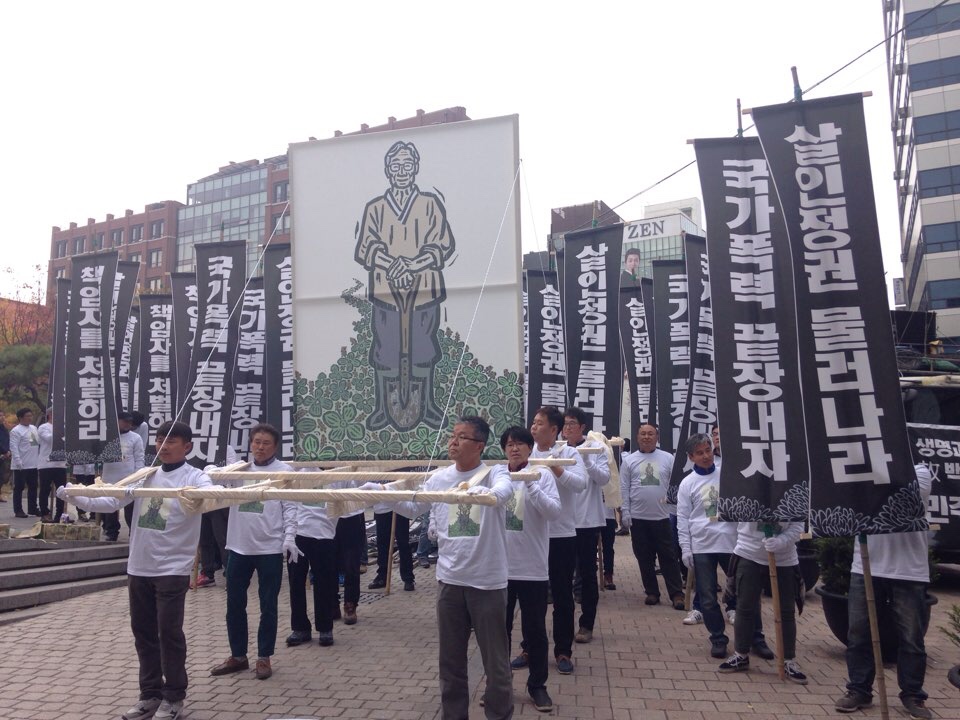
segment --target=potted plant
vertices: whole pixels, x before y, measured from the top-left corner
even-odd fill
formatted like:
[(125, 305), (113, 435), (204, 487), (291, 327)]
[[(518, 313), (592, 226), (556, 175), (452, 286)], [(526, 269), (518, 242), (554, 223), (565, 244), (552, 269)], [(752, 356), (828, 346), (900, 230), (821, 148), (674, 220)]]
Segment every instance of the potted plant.
[[(953, 605), (948, 613), (948, 618), (949, 626), (940, 628), (943, 633), (960, 649), (960, 605)], [(957, 688), (960, 688), (960, 664), (953, 666), (948, 672), (948, 681)]]
[[(836, 638), (846, 645), (849, 626), (848, 619), (847, 597), (849, 590), (853, 553), (858, 550), (854, 538), (835, 537), (831, 538), (818, 538), (814, 541), (820, 572), (821, 584), (814, 589), (821, 598), (824, 615), (828, 625)], [(898, 642), (889, 604), (880, 602), (877, 607), (877, 616), (881, 642), (881, 651), (884, 662), (896, 662)], [(930, 551), (929, 556), (931, 583), (938, 577), (935, 558)], [(928, 617), (930, 607), (938, 602), (936, 596), (928, 592), (926, 596)]]

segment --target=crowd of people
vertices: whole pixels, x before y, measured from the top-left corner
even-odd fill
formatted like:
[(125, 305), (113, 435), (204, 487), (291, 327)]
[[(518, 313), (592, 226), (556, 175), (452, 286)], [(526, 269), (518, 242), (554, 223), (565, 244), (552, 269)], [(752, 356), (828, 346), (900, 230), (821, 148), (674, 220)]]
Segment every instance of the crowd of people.
[[(471, 495), (489, 495), (487, 505), (383, 501), (373, 504), (377, 530), (377, 570), (369, 589), (386, 585), (391, 533), (397, 538), (404, 591), (415, 591), (409, 521), (422, 517), (423, 543), (436, 542), (438, 669), (442, 718), (468, 717), (467, 647), (472, 634), (480, 649), (487, 684), (481, 702), (488, 720), (512, 718), (514, 711), (512, 674), (526, 670), (526, 692), (537, 711), (552, 711), (548, 673), (575, 674), (574, 647), (592, 642), (597, 619), (600, 583), (613, 590), (613, 537), (628, 531), (648, 606), (660, 603), (663, 593), (686, 625), (703, 625), (719, 673), (749, 672), (752, 656), (773, 660), (760, 620), (761, 593), (773, 557), (780, 591), (781, 652), (786, 680), (802, 685), (809, 681), (799, 662), (795, 602), (801, 523), (731, 523), (718, 521), (720, 432), (690, 436), (684, 447), (690, 470), (679, 485), (676, 506), (666, 502), (675, 456), (659, 448), (659, 428), (649, 422), (638, 428), (634, 452), (624, 452), (616, 469), (603, 448), (587, 453), (589, 418), (580, 408), (542, 407), (528, 427), (510, 426), (498, 438), (507, 463), (485, 463), (481, 457), (494, 438), (482, 417), (462, 417), (453, 428), (446, 447), (452, 464), (428, 476), (422, 491), (464, 490)], [(356, 625), (366, 541), (363, 509), (335, 518), (323, 502), (254, 501), (209, 510), (209, 501), (135, 497), (131, 489), (123, 498), (70, 496), (64, 466), (49, 467), (49, 420), (36, 429), (27, 410), (10, 434), (15, 513), (22, 516), (22, 490), (34, 515), (49, 516), (49, 489), (56, 488), (58, 516), (66, 501), (99, 518), (107, 540), (117, 540), (121, 508), (130, 528), (129, 580), (130, 620), (139, 661), (140, 698), (122, 717), (173, 720), (181, 714), (187, 688), (184, 604), (199, 545), (202, 565), (195, 586), (209, 587), (222, 566), (227, 592), (226, 633), (230, 656), (209, 671), (214, 677), (249, 670), (247, 598), (252, 576), (257, 573), (260, 612), (254, 673), (261, 681), (270, 678), (281, 613), (277, 604), (285, 568), (289, 584), (289, 647), (317, 641), (323, 648), (334, 644), (334, 620)], [(869, 537), (875, 588), (895, 604), (899, 638), (898, 679), (901, 700), (909, 718), (926, 718), (923, 594), (928, 581), (925, 532)], [(872, 704), (874, 670), (861, 567), (855, 560), (851, 584), (847, 690), (835, 703), (838, 712), (852, 712)], [(205, 472), (186, 463), (193, 439), (190, 427), (171, 421), (157, 430), (158, 470), (144, 482), (148, 488), (216, 487)], [(144, 453), (134, 414), (121, 414), (121, 461), (101, 468), (104, 482), (116, 482), (144, 465)], [(247, 471), (291, 471), (277, 455), (281, 435), (268, 424), (251, 429)], [(916, 466), (921, 492), (930, 494), (930, 471)], [(86, 485), (93, 469), (74, 467), (74, 480)], [(686, 609), (686, 574), (693, 575), (693, 606)], [(536, 458), (566, 458), (568, 464), (529, 465)], [(546, 618), (552, 603), (552, 664)], [(609, 502), (619, 474), (619, 508)], [(364, 483), (360, 490), (381, 491), (379, 483)], [(308, 613), (307, 590), (312, 587), (313, 614)], [(519, 637), (512, 631), (519, 606)], [(521, 481), (509, 474), (526, 470)]]

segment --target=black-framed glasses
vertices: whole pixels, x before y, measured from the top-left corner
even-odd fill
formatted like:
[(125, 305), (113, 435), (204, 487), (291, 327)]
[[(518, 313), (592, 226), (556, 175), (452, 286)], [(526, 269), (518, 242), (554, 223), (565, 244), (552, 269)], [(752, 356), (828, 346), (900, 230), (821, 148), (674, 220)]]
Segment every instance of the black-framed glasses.
[(458, 443), (467, 440), (476, 442), (480, 443), (484, 443), (485, 441), (478, 438), (471, 437), (463, 435), (455, 434), (450, 437), (450, 440)]

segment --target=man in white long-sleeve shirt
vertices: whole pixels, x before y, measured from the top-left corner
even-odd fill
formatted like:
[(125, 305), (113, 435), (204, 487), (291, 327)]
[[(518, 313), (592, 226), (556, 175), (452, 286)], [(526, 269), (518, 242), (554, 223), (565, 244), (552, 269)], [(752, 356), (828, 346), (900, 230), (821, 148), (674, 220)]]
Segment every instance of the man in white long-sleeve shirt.
[[(487, 720), (508, 720), (513, 717), (513, 697), (505, 619), (508, 577), (506, 506), (515, 493), (513, 483), (505, 466), (493, 464), (482, 480), (467, 491), (471, 494), (491, 494), (496, 500), (496, 505), (456, 505), (403, 502), (395, 504), (396, 511), (412, 519), (431, 510), (431, 525), (436, 527), (439, 551), (436, 569), (438, 583), (437, 614), (439, 641), (439, 675), (443, 720), (461, 720), (468, 717), (469, 693), (467, 666), (467, 650), (472, 627), (480, 650), (487, 680), (484, 698), (484, 709)], [(469, 481), (486, 468), (480, 459), (490, 435), (489, 425), (480, 417), (463, 417), (454, 427), (448, 445), (448, 454), (454, 464), (434, 474), (423, 486), (423, 491), (447, 491)]]
[[(574, 670), (572, 659), (575, 608), (573, 590), (573, 579), (577, 558), (576, 515), (579, 493), (587, 489), (588, 481), (587, 472), (579, 453), (575, 448), (557, 442), (564, 420), (563, 415), (556, 407), (545, 406), (536, 413), (530, 428), (536, 445), (531, 455), (532, 458), (558, 457), (576, 460), (574, 466), (561, 466), (550, 468), (555, 477), (562, 508), (560, 515), (550, 522), (549, 579), (553, 602), (553, 627), (554, 653), (559, 674), (571, 674)], [(514, 668), (522, 667), (522, 656), (512, 663)]]
[[(606, 522), (603, 493), (603, 487), (611, 480), (608, 455), (604, 452), (581, 455), (588, 478), (587, 486), (576, 495), (575, 528), (577, 543), (577, 567), (580, 579), (581, 611), (575, 641), (579, 643), (589, 643), (592, 639), (599, 598), (599, 588), (597, 572), (597, 549), (601, 531)], [(584, 411), (577, 407), (568, 407), (564, 412), (563, 437), (572, 448), (603, 447), (598, 442), (586, 438), (589, 426), (589, 419)]]
[(710, 636), (712, 658), (727, 658), (729, 639), (725, 633), (725, 621), (717, 599), (718, 589), (717, 568), (727, 568), (737, 540), (737, 523), (716, 521), (719, 496), (719, 471), (715, 463), (711, 438), (703, 433), (690, 436), (686, 444), (687, 457), (694, 463), (693, 471), (683, 479), (678, 489), (677, 520), (682, 559), (687, 568), (695, 572), (695, 580), (700, 596), (703, 619)]
[[(258, 655), (255, 668), (257, 678), (263, 680), (272, 676), (271, 658), (274, 654), (278, 621), (278, 598), (282, 583), (284, 558), (295, 564), (301, 554), (296, 545), (298, 505), (294, 502), (274, 500), (264, 502), (256, 501), (230, 506), (226, 540), (227, 558), (226, 586), (227, 598), (226, 622), (231, 655), (227, 660), (211, 669), (211, 675), (218, 676), (248, 669), (247, 647), (248, 643), (247, 596), (253, 573), (257, 573), (260, 616), (257, 638)], [(275, 456), (281, 440), (280, 431), (268, 424), (259, 424), (250, 430), (250, 452), (254, 462), (246, 470), (258, 472), (291, 472), (292, 468)], [(250, 480), (241, 484), (255, 484), (261, 480)]]
[(40, 516), (40, 510), (37, 504), (38, 496), (39, 435), (37, 429), (33, 424), (33, 411), (28, 408), (20, 408), (16, 414), (18, 422), (9, 432), (11, 463), (14, 479), (13, 501), (15, 517), (20, 518), (29, 517), (23, 512), (22, 501), (23, 492), (26, 487), (28, 502), (28, 511), (30, 515)]
[[(527, 688), (535, 707), (542, 712), (550, 712), (554, 706), (546, 688), (548, 674), (548, 639), (545, 623), (548, 595), (549, 522), (557, 518), (562, 510), (553, 473), (542, 465), (539, 469), (540, 479), (530, 482), (514, 481), (514, 497), (507, 506), (508, 591), (506, 625), (509, 640), (512, 633), (514, 611), (518, 601), (520, 606), (523, 656), (529, 668)], [(533, 435), (526, 428), (510, 427), (501, 435), (500, 444), (506, 455), (510, 472), (518, 472), (528, 467), (528, 460), (534, 445)]]
[[(91, 512), (115, 512), (132, 502), (134, 509), (134, 524), (131, 531), (127, 569), (131, 625), (140, 665), (139, 676), (140, 700), (123, 715), (124, 720), (175, 720), (181, 715), (188, 682), (186, 667), (186, 641), (183, 631), (184, 606), (200, 532), (200, 515), (187, 513), (176, 498), (133, 498), (132, 487), (125, 498), (69, 496), (70, 484), (58, 490), (57, 496)], [(157, 429), (157, 455), (163, 466), (144, 481), (144, 488), (215, 488), (206, 474), (186, 463), (185, 458), (192, 448), (192, 429), (184, 423), (169, 421)]]
[[(118, 417), (119, 436), (118, 438), (121, 460), (116, 462), (104, 463), (101, 474), (101, 478), (104, 483), (114, 484), (132, 474), (145, 465), (145, 453), (142, 439), (139, 434), (132, 430), (133, 415), (128, 412), (119, 412)], [(107, 540), (116, 541), (120, 532), (119, 513), (111, 513), (102, 516), (102, 525)], [(133, 506), (128, 504), (124, 509), (125, 517), (129, 529), (132, 524), (132, 518)]]
[(53, 407), (48, 407), (45, 420), (38, 428), (39, 444), (39, 458), (38, 465), (40, 490), (38, 503), (41, 514), (45, 521), (59, 521), (64, 509), (63, 501), (56, 499), (55, 515), (50, 517), (50, 496), (51, 488), (55, 490), (66, 484), (66, 462), (51, 460), (53, 440)]

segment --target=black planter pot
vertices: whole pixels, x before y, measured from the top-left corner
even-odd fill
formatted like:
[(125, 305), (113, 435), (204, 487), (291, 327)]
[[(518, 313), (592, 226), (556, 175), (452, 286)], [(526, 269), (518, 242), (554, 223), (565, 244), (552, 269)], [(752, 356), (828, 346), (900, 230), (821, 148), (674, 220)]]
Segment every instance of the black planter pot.
[[(814, 589), (821, 598), (824, 615), (830, 629), (838, 640), (846, 646), (849, 627), (848, 620), (848, 601), (847, 596), (825, 590), (821, 585)], [(877, 611), (881, 645), (881, 654), (884, 663), (895, 663), (899, 644), (889, 606), (879, 605)], [(928, 592), (926, 596), (926, 603), (927, 623), (929, 622), (930, 608), (938, 602), (938, 598)]]

